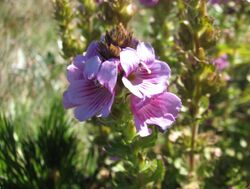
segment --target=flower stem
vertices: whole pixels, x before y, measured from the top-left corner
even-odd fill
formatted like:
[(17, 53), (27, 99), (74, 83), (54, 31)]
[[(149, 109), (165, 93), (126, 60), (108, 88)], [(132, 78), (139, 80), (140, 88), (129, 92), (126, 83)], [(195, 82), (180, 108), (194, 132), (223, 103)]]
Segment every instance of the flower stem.
[(194, 161), (195, 149), (196, 145), (195, 144), (198, 133), (199, 127), (199, 125), (197, 121), (194, 121), (194, 124), (192, 126), (191, 141), (191, 147), (190, 145), (191, 149), (189, 158), (190, 162), (190, 176), (193, 176), (194, 171), (195, 159)]
[[(196, 103), (194, 103), (192, 108), (191, 108), (193, 111), (193, 116), (191, 130), (191, 137), (190, 148), (191, 148), (189, 157), (190, 165), (190, 171), (189, 173), (192, 179), (194, 177), (195, 169), (195, 160), (194, 160), (196, 144), (196, 139), (198, 134), (199, 124), (197, 120), (197, 112), (198, 114), (197, 105), (198, 104), (200, 97), (200, 89), (201, 87), (199, 82), (199, 78), (196, 78), (195, 89), (193, 95), (193, 101)], [(200, 58), (200, 54), (199, 52), (200, 48), (200, 44), (198, 34), (199, 33), (195, 32), (194, 35), (195, 48), (194, 53), (196, 57)]]

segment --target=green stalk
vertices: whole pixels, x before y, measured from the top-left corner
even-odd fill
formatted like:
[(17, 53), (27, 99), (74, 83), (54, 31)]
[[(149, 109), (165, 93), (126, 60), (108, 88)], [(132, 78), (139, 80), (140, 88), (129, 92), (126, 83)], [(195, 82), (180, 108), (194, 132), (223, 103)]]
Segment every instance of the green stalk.
[(194, 175), (194, 170), (195, 162), (194, 158), (195, 150), (196, 145), (195, 144), (198, 133), (199, 127), (199, 125), (197, 121), (195, 121), (194, 125), (193, 123), (191, 130), (192, 128), (191, 137), (191, 145), (190, 158), (189, 156), (190, 160), (190, 176), (193, 177)]
[[(198, 109), (197, 105), (199, 101), (200, 97), (200, 85), (199, 78), (196, 78), (196, 84), (195, 89), (193, 95), (192, 101), (194, 102), (191, 107), (191, 108), (193, 115), (191, 130), (191, 136), (190, 149), (191, 147), (189, 158), (189, 167), (190, 165), (189, 176), (190, 174), (191, 180), (195, 175), (195, 159), (194, 159), (196, 148), (196, 140), (198, 135), (199, 125), (197, 118)], [(194, 49), (193, 51), (196, 57), (200, 59), (200, 43), (199, 39), (198, 32), (194, 32), (194, 38), (193, 36), (194, 42)]]

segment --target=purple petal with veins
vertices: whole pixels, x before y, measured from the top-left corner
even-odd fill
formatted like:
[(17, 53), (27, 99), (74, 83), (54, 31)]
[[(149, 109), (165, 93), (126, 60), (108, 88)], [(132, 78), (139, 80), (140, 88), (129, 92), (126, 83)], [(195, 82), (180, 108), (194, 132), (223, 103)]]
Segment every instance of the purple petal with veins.
[(177, 96), (172, 93), (168, 92), (166, 92), (150, 97), (152, 98), (141, 99), (133, 95), (131, 95), (131, 110), (134, 116), (134, 119), (137, 131), (140, 136), (146, 136), (150, 134), (152, 132), (148, 129), (148, 125), (155, 125), (159, 127), (161, 131), (165, 131), (171, 126), (178, 114), (181, 108), (181, 101)]

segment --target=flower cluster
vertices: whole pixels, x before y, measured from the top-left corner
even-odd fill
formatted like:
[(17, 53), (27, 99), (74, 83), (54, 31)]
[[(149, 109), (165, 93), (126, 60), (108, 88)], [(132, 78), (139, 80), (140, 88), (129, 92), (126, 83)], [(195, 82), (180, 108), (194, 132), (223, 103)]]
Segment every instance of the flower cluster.
[[(67, 77), (70, 84), (67, 90), (64, 94), (63, 101), (65, 108), (74, 108), (75, 117), (80, 121), (84, 121), (94, 116), (107, 117), (109, 114), (116, 95), (119, 90), (126, 89), (129, 94), (130, 105), (137, 131), (140, 136), (149, 136), (151, 132), (147, 125), (157, 125), (161, 131), (165, 131), (175, 120), (181, 107), (181, 101), (174, 93), (167, 92), (168, 82), (171, 71), (167, 63), (161, 61), (156, 58), (153, 48), (148, 44), (143, 42), (139, 42), (131, 37), (131, 35), (121, 30), (122, 33), (113, 32), (109, 33), (105, 36), (104, 41), (96, 42), (92, 42), (89, 46), (85, 55), (78, 55), (68, 67)], [(122, 36), (123, 33), (126, 37)]]

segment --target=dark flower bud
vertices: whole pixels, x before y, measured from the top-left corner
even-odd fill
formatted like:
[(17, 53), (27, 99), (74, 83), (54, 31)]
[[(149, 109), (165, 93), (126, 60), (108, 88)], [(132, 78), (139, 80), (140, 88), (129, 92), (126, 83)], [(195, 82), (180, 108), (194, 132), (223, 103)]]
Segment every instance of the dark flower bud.
[(215, 45), (217, 40), (218, 40), (219, 34), (219, 30), (213, 28), (211, 27), (213, 26), (209, 25), (200, 37), (200, 42), (201, 46), (207, 49), (214, 46)]
[(113, 44), (115, 46), (117, 46), (123, 48), (130, 46), (130, 45), (132, 41), (132, 33), (126, 30), (122, 24), (120, 23), (119, 25), (114, 28), (114, 29), (109, 32), (106, 33), (105, 40), (108, 45)]
[(99, 52), (104, 59), (108, 59), (114, 57), (119, 57), (121, 49), (127, 47), (136, 48), (138, 41), (132, 37), (132, 33), (125, 29), (123, 25), (121, 23), (109, 32), (107, 32), (104, 38), (104, 42), (100, 42), (100, 52)]
[(193, 49), (193, 36), (192, 29), (191, 29), (188, 21), (183, 21), (180, 25), (179, 32), (179, 36), (182, 44), (185, 50), (188, 50)]

